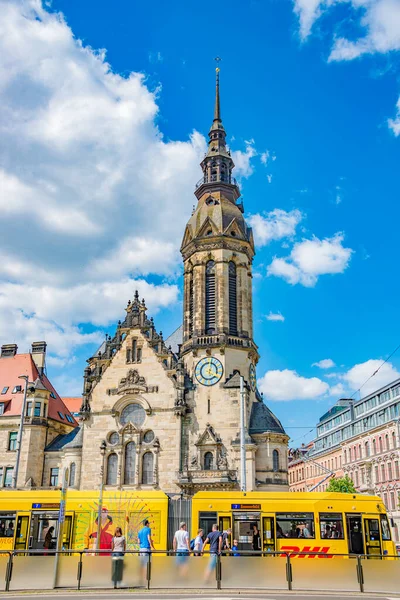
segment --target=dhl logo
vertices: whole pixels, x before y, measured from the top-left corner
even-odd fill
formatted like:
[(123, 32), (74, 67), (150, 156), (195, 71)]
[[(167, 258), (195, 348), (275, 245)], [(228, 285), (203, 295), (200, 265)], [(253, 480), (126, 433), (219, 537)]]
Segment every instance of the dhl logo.
[[(300, 548), (297, 546), (282, 546), (281, 549), (282, 552), (289, 553), (291, 557), (306, 558), (333, 558), (333, 555), (328, 554), (330, 547), (315, 547), (307, 546)], [(281, 554), (281, 557), (285, 557), (287, 554)], [(318, 555), (313, 553), (319, 553)]]

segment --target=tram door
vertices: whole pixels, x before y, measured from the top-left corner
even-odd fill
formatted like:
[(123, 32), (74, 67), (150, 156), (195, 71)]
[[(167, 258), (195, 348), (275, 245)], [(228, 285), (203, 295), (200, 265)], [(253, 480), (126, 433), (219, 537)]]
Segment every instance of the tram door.
[(254, 526), (256, 526), (260, 536), (261, 534), (261, 517), (259, 512), (245, 512), (241, 513), (233, 512), (233, 539), (238, 540), (238, 549), (244, 551), (253, 551), (253, 542)]
[[(218, 518), (218, 528), (220, 532), (224, 532), (228, 529), (232, 529), (232, 523), (231, 514), (229, 513), (225, 514), (223, 513), (219, 513)], [(233, 543), (232, 535), (228, 535), (228, 539), (229, 547), (232, 547)]]
[(262, 530), (262, 550), (265, 552), (275, 552), (275, 534), (274, 519), (274, 515), (262, 515), (262, 522), (263, 525)]
[(366, 554), (370, 556), (378, 556), (382, 554), (381, 540), (379, 520), (376, 516), (368, 515), (363, 515), (363, 523), (365, 540)]
[(349, 554), (364, 554), (364, 548), (362, 528), (362, 518), (361, 514), (356, 514), (352, 513), (350, 514), (346, 514), (346, 519), (348, 540), (348, 544)]
[(25, 514), (19, 513), (17, 518), (15, 540), (15, 550), (23, 550), (27, 548), (29, 537), (29, 517), (30, 517), (29, 513)]

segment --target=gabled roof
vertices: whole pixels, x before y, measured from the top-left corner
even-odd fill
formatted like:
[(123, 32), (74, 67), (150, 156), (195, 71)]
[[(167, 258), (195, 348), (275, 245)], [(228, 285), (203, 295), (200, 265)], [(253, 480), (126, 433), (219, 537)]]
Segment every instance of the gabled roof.
[(61, 434), (56, 437), (45, 449), (45, 451), (50, 452), (55, 452), (63, 450), (69, 448), (82, 448), (83, 440), (83, 430), (81, 427), (77, 427), (67, 434)]
[(80, 412), (80, 411), (82, 404), (82, 397), (62, 397), (62, 400), (65, 405), (70, 412), (74, 415)]
[(183, 343), (183, 325), (181, 325), (165, 340), (165, 344), (168, 348), (170, 345), (173, 353), (177, 354), (179, 350), (179, 345)]
[[(48, 379), (46, 375), (39, 376), (39, 372), (33, 359), (31, 353), (26, 353), (8, 357), (0, 357), (0, 399), (0, 403), (5, 403), (4, 412), (4, 416), (17, 416), (21, 415), (23, 399), (23, 395), (25, 383), (23, 379), (19, 379), (19, 375), (27, 375), (29, 379), (29, 383), (33, 383), (37, 382), (37, 386), (47, 389), (52, 395), (49, 399), (48, 414), (49, 418), (73, 427), (77, 427), (77, 423), (51, 383)], [(16, 386), (21, 386), (21, 392), (12, 393)], [(67, 413), (72, 418), (72, 424), (66, 418)], [(1, 392), (8, 388), (3, 395)], [(60, 417), (60, 412), (64, 418)]]
[(249, 428), (249, 433), (250, 435), (254, 434), (272, 432), (285, 434), (285, 430), (278, 419), (266, 405), (261, 401), (253, 403), (251, 412)]

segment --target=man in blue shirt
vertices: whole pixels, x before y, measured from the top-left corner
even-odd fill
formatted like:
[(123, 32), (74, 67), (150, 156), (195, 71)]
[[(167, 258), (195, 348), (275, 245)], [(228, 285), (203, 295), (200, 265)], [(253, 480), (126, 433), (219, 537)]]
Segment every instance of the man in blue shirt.
[(139, 530), (138, 535), (138, 540), (139, 544), (141, 561), (143, 573), (142, 574), (144, 581), (147, 577), (147, 566), (149, 559), (151, 549), (155, 549), (151, 534), (151, 530), (149, 526), (149, 522), (146, 518), (143, 528)]
[(205, 583), (209, 580), (211, 573), (215, 570), (217, 561), (217, 556), (221, 554), (223, 535), (218, 529), (218, 525), (213, 523), (212, 528), (212, 532), (209, 533), (204, 543), (203, 547), (203, 551), (208, 542), (210, 545), (210, 562), (209, 562), (205, 578)]

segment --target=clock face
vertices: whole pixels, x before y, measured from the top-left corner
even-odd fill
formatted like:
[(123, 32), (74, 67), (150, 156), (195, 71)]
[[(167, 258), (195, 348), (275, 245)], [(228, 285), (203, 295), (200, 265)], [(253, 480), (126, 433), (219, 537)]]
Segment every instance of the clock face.
[(252, 391), (255, 391), (256, 389), (256, 370), (254, 364), (251, 364), (249, 368), (249, 376), (250, 384)]
[(221, 378), (223, 374), (223, 367), (221, 362), (217, 359), (213, 357), (205, 357), (198, 362), (195, 369), (195, 375), (198, 382), (203, 385), (207, 386), (211, 386), (217, 383)]

